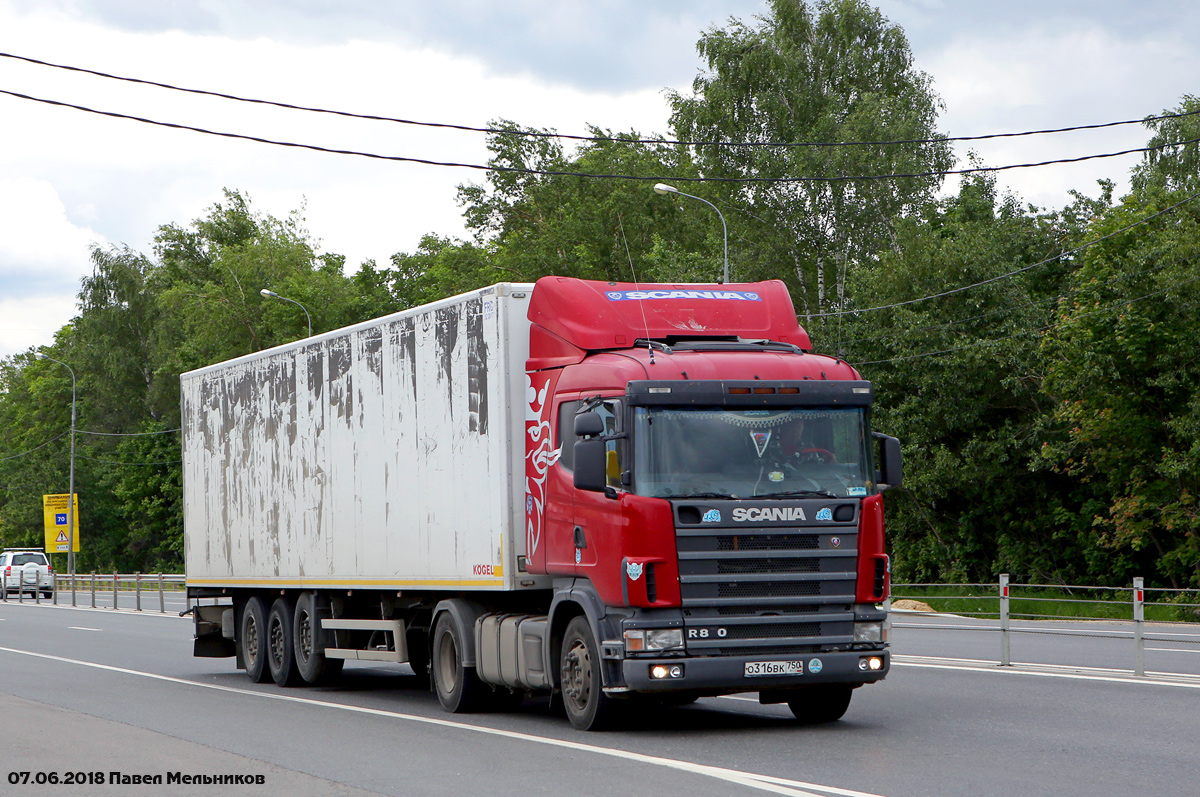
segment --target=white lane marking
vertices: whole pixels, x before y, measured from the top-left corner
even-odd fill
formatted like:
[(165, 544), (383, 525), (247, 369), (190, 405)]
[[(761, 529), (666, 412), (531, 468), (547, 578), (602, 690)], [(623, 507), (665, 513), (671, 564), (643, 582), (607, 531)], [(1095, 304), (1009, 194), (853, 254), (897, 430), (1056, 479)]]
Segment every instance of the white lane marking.
[(68, 629), (71, 630), (77, 630), (99, 632), (103, 630), (99, 628), (85, 627), (73, 626), (69, 626)]
[(1180, 674), (1154, 672), (1142, 677), (1113, 670), (1057, 665), (1020, 664), (1004, 667), (993, 661), (977, 660), (942, 659), (927, 657), (892, 655), (893, 666), (992, 673), (1007, 675), (1020, 675), (1118, 683), (1146, 686), (1161, 686), (1200, 689), (1200, 677)]
[(1168, 652), (1177, 653), (1200, 654), (1200, 650), (1188, 649), (1158, 648), (1146, 647), (1145, 651)]
[(512, 731), (476, 726), (455, 721), (356, 706), (306, 698), (204, 683), (163, 675), (29, 651), (0, 647), (0, 651), (187, 686), (197, 687), (228, 693), (310, 705), (356, 713), (422, 723), (601, 755), (698, 774), (764, 791), (796, 797), (822, 797), (829, 794), (838, 797), (883, 797), (874, 794), (683, 761)]

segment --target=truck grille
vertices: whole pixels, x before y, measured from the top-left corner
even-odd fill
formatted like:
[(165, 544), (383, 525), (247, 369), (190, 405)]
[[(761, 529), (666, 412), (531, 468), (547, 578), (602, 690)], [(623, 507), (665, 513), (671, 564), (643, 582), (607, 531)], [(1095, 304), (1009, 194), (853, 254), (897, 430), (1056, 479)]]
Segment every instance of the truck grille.
[[(677, 513), (676, 533), (686, 644), (692, 655), (755, 655), (782, 656), (812, 653), (852, 644), (857, 563), (857, 521), (841, 524), (763, 524), (759, 527), (679, 522), (679, 518), (701, 517), (701, 513)], [(730, 517), (730, 510), (721, 506), (721, 517)], [(807, 517), (815, 517), (817, 509), (810, 510)]]

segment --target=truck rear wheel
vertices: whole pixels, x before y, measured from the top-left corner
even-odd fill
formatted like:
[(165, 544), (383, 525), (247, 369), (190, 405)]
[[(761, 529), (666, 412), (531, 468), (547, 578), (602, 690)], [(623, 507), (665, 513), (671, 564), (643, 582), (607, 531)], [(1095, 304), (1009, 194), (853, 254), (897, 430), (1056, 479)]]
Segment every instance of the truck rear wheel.
[(291, 601), (285, 595), (275, 599), (267, 618), (266, 649), (268, 666), (271, 677), (278, 686), (293, 686), (300, 682), (300, 678), (295, 659), (293, 635), (293, 615), (294, 609)]
[(266, 664), (266, 613), (264, 600), (258, 596), (251, 596), (243, 609), (237, 643), (240, 648), (242, 659), (247, 676), (253, 683), (263, 683), (271, 677)]
[(443, 708), (450, 713), (470, 713), (483, 707), (487, 689), (473, 668), (463, 666), (461, 662), (462, 642), (461, 632), (456, 621), (448, 611), (440, 614), (435, 624), (432, 641), (432, 655), (429, 668), (434, 689)]
[(571, 620), (566, 629), (560, 656), (560, 683), (564, 708), (568, 718), (573, 726), (582, 730), (599, 730), (611, 724), (616, 708), (613, 700), (602, 692), (601, 663), (598, 649), (586, 617), (578, 616)]
[(831, 684), (809, 687), (797, 692), (787, 703), (795, 717), (803, 724), (821, 724), (839, 720), (847, 710), (851, 700), (853, 687), (849, 685), (839, 684)]
[(300, 677), (306, 684), (313, 685), (328, 683), (337, 677), (343, 669), (344, 659), (327, 659), (324, 653), (329, 632), (321, 630), (320, 617), (329, 615), (328, 611), (318, 611), (322, 598), (312, 591), (306, 591), (298, 598), (294, 613), (292, 631), (295, 663)]

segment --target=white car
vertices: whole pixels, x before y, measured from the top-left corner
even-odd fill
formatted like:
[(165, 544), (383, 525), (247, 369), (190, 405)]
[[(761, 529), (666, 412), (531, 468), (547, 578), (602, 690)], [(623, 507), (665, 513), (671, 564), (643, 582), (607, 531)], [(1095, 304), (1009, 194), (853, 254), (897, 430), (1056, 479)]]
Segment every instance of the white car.
[(12, 592), (26, 592), (33, 593), (39, 590), (44, 596), (49, 597), (54, 593), (53, 572), (45, 553), (39, 550), (19, 549), (5, 549), (0, 555), (0, 584), (5, 599)]

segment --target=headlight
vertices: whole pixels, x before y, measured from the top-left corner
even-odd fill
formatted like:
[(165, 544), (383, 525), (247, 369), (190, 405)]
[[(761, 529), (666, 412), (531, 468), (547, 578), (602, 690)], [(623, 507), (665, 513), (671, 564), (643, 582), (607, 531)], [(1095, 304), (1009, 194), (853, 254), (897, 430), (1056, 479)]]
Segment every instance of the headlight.
[(881, 642), (885, 641), (883, 622), (866, 622), (864, 623), (855, 623), (854, 628), (854, 642)]
[(626, 629), (624, 633), (625, 648), (628, 653), (652, 652), (683, 649), (683, 634), (682, 629)]

